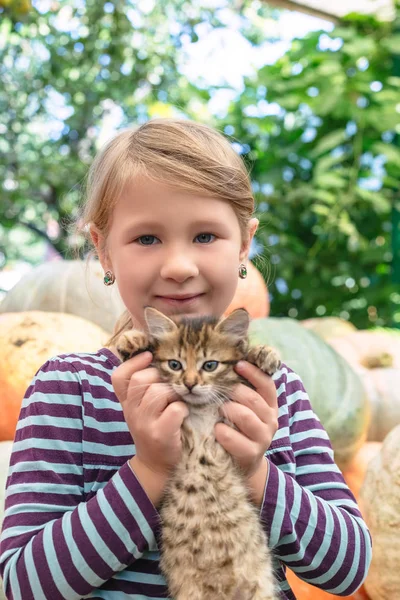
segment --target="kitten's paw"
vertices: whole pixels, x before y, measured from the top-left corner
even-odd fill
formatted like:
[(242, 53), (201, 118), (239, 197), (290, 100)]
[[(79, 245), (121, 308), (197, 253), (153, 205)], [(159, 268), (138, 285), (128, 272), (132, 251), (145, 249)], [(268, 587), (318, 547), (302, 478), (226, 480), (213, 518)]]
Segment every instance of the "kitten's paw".
[(148, 348), (149, 344), (146, 334), (140, 331), (130, 330), (123, 333), (118, 339), (116, 344), (116, 348), (119, 355), (122, 361), (124, 362), (129, 359), (136, 354), (145, 350)]
[(281, 365), (281, 361), (279, 353), (275, 348), (263, 345), (259, 345), (250, 348), (247, 355), (247, 361), (257, 366), (266, 373), (271, 376), (279, 369)]

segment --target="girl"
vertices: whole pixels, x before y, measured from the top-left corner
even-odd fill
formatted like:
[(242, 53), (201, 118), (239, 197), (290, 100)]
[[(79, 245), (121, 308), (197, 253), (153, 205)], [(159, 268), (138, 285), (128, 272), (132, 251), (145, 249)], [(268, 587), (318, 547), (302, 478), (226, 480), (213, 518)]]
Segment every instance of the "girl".
[[(93, 354), (71, 354), (53, 357), (39, 370), (26, 393), (13, 446), (0, 551), (0, 566), (7, 598), (15, 600), (76, 600), (82, 598), (114, 600), (129, 598), (153, 600), (168, 596), (158, 565), (159, 507), (168, 475), (180, 457), (180, 429), (188, 409), (150, 366), (152, 355), (148, 352), (121, 364), (113, 348), (115, 335), (109, 346)], [(239, 276), (244, 277), (249, 247), (259, 222), (252, 217), (254, 205), (249, 178), (244, 165), (224, 137), (208, 127), (184, 120), (160, 119), (118, 134), (96, 158), (88, 176), (87, 198), (82, 220), (92, 239), (104, 271), (106, 285), (116, 282), (127, 310), (122, 329), (145, 326), (143, 311), (148, 304), (169, 315), (222, 315), (234, 295)], [(295, 599), (285, 578), (286, 565), (315, 586), (341, 596), (353, 593), (365, 578), (371, 558), (371, 538), (356, 503), (335, 463), (328, 436), (313, 412), (300, 378), (285, 365), (271, 378), (246, 361), (236, 370), (253, 384), (255, 391), (239, 383), (224, 414), (236, 425), (237, 431), (220, 422), (215, 429), (216, 440), (237, 460), (246, 474), (250, 497), (257, 506), (269, 540), (283, 599)]]

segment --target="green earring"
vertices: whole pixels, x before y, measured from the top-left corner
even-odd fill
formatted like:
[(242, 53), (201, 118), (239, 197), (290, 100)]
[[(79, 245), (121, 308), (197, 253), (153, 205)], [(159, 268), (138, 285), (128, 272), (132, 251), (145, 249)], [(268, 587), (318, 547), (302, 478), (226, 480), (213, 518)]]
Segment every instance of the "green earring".
[(103, 281), (104, 283), (104, 285), (108, 286), (113, 285), (115, 281), (115, 277), (113, 273), (111, 271), (107, 271), (104, 275)]
[(239, 267), (239, 276), (241, 279), (245, 279), (247, 276), (247, 270), (246, 266), (242, 263)]

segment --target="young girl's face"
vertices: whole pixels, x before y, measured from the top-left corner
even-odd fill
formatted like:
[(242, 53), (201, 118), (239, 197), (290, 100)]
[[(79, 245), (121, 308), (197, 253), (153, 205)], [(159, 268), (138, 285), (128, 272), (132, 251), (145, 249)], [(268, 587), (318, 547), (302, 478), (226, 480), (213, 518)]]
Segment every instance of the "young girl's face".
[(113, 271), (122, 298), (136, 325), (144, 326), (144, 307), (153, 306), (168, 315), (184, 315), (191, 316), (210, 315), (221, 316), (233, 298), (237, 286), (239, 263), (246, 259), (249, 246), (258, 223), (257, 219), (251, 219), (248, 238), (243, 244), (238, 220), (232, 206), (223, 200), (190, 194), (144, 177), (138, 177), (126, 186), (113, 211), (111, 225), (102, 251), (101, 237), (94, 231), (92, 235), (104, 269)]

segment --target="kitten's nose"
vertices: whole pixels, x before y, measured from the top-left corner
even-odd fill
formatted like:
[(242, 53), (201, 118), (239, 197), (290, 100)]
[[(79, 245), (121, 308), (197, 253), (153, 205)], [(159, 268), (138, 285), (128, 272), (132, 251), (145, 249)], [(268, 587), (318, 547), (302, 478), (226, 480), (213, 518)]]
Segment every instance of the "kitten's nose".
[(196, 383), (193, 383), (185, 382), (185, 385), (188, 389), (190, 391), (195, 387)]

